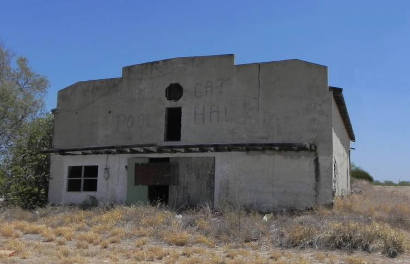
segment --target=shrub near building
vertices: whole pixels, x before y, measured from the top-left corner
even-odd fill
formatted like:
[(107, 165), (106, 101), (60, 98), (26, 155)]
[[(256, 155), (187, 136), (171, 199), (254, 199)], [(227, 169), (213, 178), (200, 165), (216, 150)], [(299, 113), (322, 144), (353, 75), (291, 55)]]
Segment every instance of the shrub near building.
[(373, 182), (374, 180), (373, 178), (368, 172), (353, 164), (352, 163), (351, 173), (351, 177), (357, 179), (361, 180), (365, 180), (369, 182)]

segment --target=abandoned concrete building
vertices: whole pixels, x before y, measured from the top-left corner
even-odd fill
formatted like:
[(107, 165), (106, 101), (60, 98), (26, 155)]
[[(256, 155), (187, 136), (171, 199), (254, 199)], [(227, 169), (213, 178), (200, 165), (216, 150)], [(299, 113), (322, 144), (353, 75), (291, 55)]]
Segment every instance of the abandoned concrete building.
[(328, 86), (327, 67), (300, 60), (288, 60), (238, 65), (234, 65), (234, 55), (219, 55), (168, 59), (124, 67), (120, 78), (86, 81), (79, 82), (59, 91), (57, 107), (54, 111), (55, 119), (53, 148), (47, 151), (51, 153), (51, 177), (49, 191), (49, 202), (57, 204), (81, 203), (91, 195), (103, 202), (125, 203), (152, 202), (159, 201), (174, 208), (206, 204), (218, 208), (228, 203), (265, 211), (286, 208), (302, 209), (324, 204), (331, 204), (335, 196), (346, 194), (350, 191), (350, 144), (355, 138), (341, 89)]

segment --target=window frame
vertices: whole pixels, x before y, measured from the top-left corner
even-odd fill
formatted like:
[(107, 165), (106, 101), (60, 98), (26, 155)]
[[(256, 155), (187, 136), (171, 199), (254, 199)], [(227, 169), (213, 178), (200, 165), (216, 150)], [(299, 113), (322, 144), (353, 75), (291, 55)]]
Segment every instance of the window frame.
[[(98, 190), (98, 184), (99, 166), (97, 165), (71, 165), (67, 166), (66, 188), (66, 192), (71, 193), (96, 193)], [(85, 191), (84, 188), (84, 182), (87, 180), (95, 180), (96, 182), (95, 191)], [(87, 167), (96, 167), (97, 171), (96, 177), (84, 177), (85, 169)], [(70, 180), (80, 180), (80, 190), (70, 190), (69, 188), (69, 184)], [(73, 167), (81, 167), (81, 176), (79, 177), (70, 177), (70, 169)]]

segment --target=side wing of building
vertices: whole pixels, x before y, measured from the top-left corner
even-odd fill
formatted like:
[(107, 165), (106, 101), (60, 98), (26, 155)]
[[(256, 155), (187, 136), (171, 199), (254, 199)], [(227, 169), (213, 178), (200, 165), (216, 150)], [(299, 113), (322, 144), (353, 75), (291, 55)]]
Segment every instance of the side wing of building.
[(333, 95), (332, 102), (332, 130), (333, 152), (333, 179), (332, 190), (337, 196), (350, 194), (350, 142), (355, 140), (355, 138), (343, 96), (341, 88), (330, 87), (330, 91)]

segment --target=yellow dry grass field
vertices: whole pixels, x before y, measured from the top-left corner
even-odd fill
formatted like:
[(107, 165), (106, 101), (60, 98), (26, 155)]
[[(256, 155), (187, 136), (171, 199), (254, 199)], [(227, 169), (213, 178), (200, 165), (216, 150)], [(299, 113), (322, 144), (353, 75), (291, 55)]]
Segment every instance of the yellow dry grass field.
[(398, 192), (356, 181), (353, 195), (336, 200), (333, 208), (319, 208), (302, 212), (281, 212), (265, 215), (255, 212), (246, 211), (242, 208), (227, 207), (217, 213), (206, 207), (178, 212), (159, 206), (108, 206), (83, 210), (77, 207), (49, 207), (27, 212), (17, 208), (0, 208), (0, 263), (179, 263), (186, 264), (203, 263), (226, 264), (257, 263), (304, 263), (354, 264), (375, 263), (410, 263), (409, 247), (410, 243), (410, 196), (405, 192)]
[(380, 190), (384, 193), (386, 193), (390, 195), (401, 195), (406, 196), (410, 198), (410, 186), (374, 186), (374, 187), (376, 191)]

